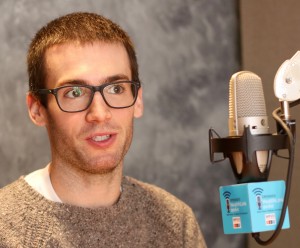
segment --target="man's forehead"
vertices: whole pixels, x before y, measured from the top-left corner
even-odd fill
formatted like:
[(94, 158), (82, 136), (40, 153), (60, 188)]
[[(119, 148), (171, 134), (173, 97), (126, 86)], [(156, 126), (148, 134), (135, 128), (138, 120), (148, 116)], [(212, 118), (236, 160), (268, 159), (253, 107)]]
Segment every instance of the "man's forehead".
[(50, 51), (60, 50), (64, 50), (67, 47), (72, 47), (76, 49), (81, 49), (89, 46), (94, 47), (92, 46), (98, 47), (99, 45), (104, 47), (113, 46), (117, 46), (125, 49), (126, 51), (124, 44), (120, 42), (115, 41), (109, 42), (111, 41), (103, 41), (99, 40), (91, 41), (70, 40), (70, 41), (61, 42), (53, 44), (45, 49), (45, 54), (49, 52)]
[[(106, 78), (115, 75), (126, 75), (126, 80), (131, 80), (132, 76), (131, 68), (128, 55), (126, 50), (122, 44), (114, 43), (105, 43), (101, 42), (84, 44), (69, 42), (70, 43), (57, 44), (51, 47), (46, 51), (44, 61), (45, 75), (46, 82), (48, 81), (55, 82), (55, 84), (64, 84), (67, 82), (77, 80), (86, 80), (87, 84), (99, 82), (107, 82)], [(58, 85), (51, 85), (51, 87), (55, 87)]]

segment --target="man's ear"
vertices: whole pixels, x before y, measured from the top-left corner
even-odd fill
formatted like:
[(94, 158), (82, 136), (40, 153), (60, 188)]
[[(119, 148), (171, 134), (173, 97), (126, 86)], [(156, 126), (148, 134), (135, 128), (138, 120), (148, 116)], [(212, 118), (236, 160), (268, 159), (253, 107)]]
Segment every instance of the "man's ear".
[(143, 103), (142, 88), (140, 88), (138, 92), (138, 94), (136, 102), (134, 106), (134, 117), (136, 118), (140, 118), (143, 114), (143, 110), (144, 108)]
[(28, 93), (26, 99), (29, 116), (34, 124), (38, 125), (39, 126), (45, 126), (46, 122), (45, 107), (40, 103), (39, 99), (30, 93)]

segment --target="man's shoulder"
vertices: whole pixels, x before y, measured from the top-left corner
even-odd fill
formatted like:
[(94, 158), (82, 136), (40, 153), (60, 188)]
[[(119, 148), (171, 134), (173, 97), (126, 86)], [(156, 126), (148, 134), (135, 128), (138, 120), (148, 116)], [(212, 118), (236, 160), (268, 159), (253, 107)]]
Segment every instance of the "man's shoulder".
[(0, 197), (7, 197), (11, 195), (16, 193), (17, 191), (22, 190), (23, 184), (26, 182), (22, 179), (24, 178), (20, 178), (6, 185), (1, 188), (0, 189)]
[(131, 177), (126, 176), (124, 181), (126, 182), (127, 187), (130, 187), (131, 189), (138, 198), (145, 203), (151, 204), (154, 207), (160, 206), (161, 207), (165, 207), (170, 210), (186, 210), (190, 211), (191, 208), (184, 202), (180, 199), (166, 190), (162, 188), (152, 184), (141, 181)]
[[(180, 242), (185, 243), (187, 247), (205, 247), (202, 234), (199, 227), (197, 220), (191, 207), (172, 194), (157, 186), (147, 183), (138, 180), (130, 177), (125, 177), (124, 183), (125, 185), (124, 194), (126, 189), (130, 192), (126, 196), (126, 206), (134, 210), (134, 216), (142, 216), (144, 223), (149, 223), (162, 233), (167, 236), (170, 234), (171, 239), (179, 244)], [(173, 239), (175, 235), (177, 239)]]
[[(23, 221), (25, 216), (24, 213), (24, 206), (22, 203), (26, 204), (27, 198), (25, 193), (24, 195), (24, 191), (23, 187), (26, 182), (22, 179), (17, 179), (17, 180), (7, 185), (0, 189), (0, 214), (1, 212), (0, 219), (0, 230), (2, 234), (5, 229), (8, 233), (14, 229), (9, 230), (11, 226), (22, 225), (22, 219)], [(0, 239), (2, 237), (0, 234)]]
[(19, 201), (24, 195), (22, 192), (24, 192), (24, 187), (25, 181), (21, 178), (20, 178), (1, 188), (0, 189), (0, 200), (1, 202), (0, 207), (3, 211), (4, 208), (10, 208), (10, 206), (14, 205), (14, 203)]
[(142, 193), (148, 193), (154, 196), (158, 197), (169, 198), (173, 199), (177, 201), (182, 201), (177, 198), (177, 197), (166, 190), (156, 185), (139, 180), (132, 177), (126, 176), (125, 178), (127, 185), (129, 185), (136, 188), (137, 190), (142, 191), (144, 192)]

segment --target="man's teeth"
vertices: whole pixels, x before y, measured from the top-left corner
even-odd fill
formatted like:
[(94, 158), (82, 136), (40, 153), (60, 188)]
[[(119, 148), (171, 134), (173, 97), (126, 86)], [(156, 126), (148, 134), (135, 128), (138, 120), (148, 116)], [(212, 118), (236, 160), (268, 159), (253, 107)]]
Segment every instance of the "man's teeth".
[(110, 135), (105, 135), (101, 136), (94, 136), (92, 139), (97, 142), (102, 141), (104, 141), (110, 138)]

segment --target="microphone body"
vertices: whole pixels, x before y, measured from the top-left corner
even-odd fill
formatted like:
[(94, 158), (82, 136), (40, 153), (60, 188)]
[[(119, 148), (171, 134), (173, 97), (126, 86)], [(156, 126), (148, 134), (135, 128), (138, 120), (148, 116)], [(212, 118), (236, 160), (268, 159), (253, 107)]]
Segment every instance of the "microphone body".
[[(275, 134), (270, 134), (261, 78), (252, 72), (246, 71), (241, 71), (232, 75), (229, 84), (229, 116), (228, 120), (229, 136), (222, 139), (216, 131), (210, 128), (209, 135), (210, 160), (215, 163), (223, 160), (229, 157), (230, 163), (238, 184), (219, 187), (224, 234), (249, 233), (256, 234), (255, 239), (261, 244), (267, 244), (273, 241), (278, 234), (281, 228), (285, 229), (290, 227), (287, 205), (287, 194), (285, 194), (285, 181), (267, 181), (273, 152), (277, 153), (279, 149), (291, 149), (292, 146), (289, 137), (286, 133), (282, 132)], [(264, 242), (259, 239), (259, 232), (276, 230), (269, 240)], [(223, 159), (215, 160), (215, 153), (223, 153)], [(290, 159), (294, 156), (291, 152)], [(278, 116), (278, 124), (281, 123)]]
[[(231, 76), (229, 84), (229, 117), (228, 121), (229, 131), (229, 136), (234, 137), (239, 136), (243, 136), (245, 127), (249, 128), (251, 135), (264, 135), (269, 134), (268, 118), (266, 112), (266, 106), (263, 91), (262, 82), (260, 77), (254, 73), (247, 71), (240, 71)], [(269, 160), (269, 151), (265, 150), (260, 151), (256, 151), (252, 162), (253, 165), (257, 165), (260, 172), (264, 174)], [(230, 158), (233, 169), (238, 174), (242, 174), (246, 162), (244, 152), (232, 152)]]

